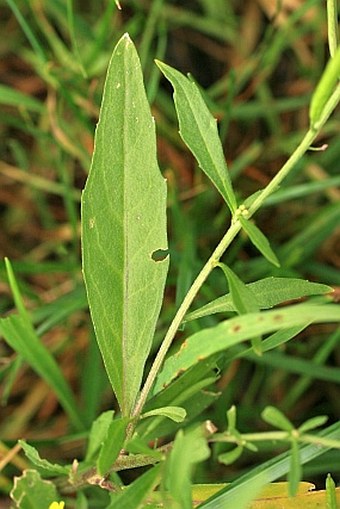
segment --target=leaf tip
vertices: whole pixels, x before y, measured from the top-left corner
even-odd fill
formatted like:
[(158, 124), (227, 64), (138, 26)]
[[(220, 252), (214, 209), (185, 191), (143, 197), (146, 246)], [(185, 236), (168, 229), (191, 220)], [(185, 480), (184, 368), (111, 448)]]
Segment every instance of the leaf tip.
[(125, 32), (120, 39), (117, 45), (117, 48), (120, 44), (124, 44), (124, 45), (126, 48), (132, 45), (133, 45), (132, 39), (131, 38), (128, 32)]
[(281, 265), (277, 257), (276, 257), (272, 259), (272, 264), (278, 268), (282, 267), (281, 266)]
[(162, 72), (163, 72), (164, 64), (163, 62), (157, 59), (154, 60), (154, 61), (157, 66), (160, 70)]

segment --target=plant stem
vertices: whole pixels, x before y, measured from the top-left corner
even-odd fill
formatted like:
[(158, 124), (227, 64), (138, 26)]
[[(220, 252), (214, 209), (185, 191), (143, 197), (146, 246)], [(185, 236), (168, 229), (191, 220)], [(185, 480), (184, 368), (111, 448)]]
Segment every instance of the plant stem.
[(327, 0), (327, 15), (328, 35), (328, 39), (329, 51), (332, 58), (335, 53), (338, 46), (338, 21), (337, 4), (337, 0)]
[[(241, 229), (241, 225), (236, 216), (227, 231), (209, 259), (204, 266), (194, 281), (177, 312), (168, 330), (152, 365), (132, 415), (136, 422), (141, 412), (158, 373), (180, 325), (191, 304), (196, 296), (201, 287), (222, 256), (229, 245)], [(312, 125), (298, 146), (277, 174), (250, 206), (248, 210), (248, 218), (250, 218), (262, 205), (267, 197), (275, 191), (280, 184), (310, 147), (314, 140), (340, 100), (340, 85), (338, 85), (334, 92), (327, 102), (317, 123)], [(132, 426), (129, 430), (130, 437), (133, 431)]]
[[(100, 485), (101, 487), (110, 491), (116, 491), (120, 488), (108, 480), (108, 475), (104, 476), (98, 474), (96, 467), (92, 467), (80, 473), (76, 472), (68, 477), (62, 477), (55, 480), (55, 484), (61, 494), (69, 494), (77, 492), (80, 489), (90, 485)], [(124, 470), (154, 465), (158, 463), (164, 459), (164, 455), (170, 451), (173, 445), (172, 441), (155, 450), (160, 453), (160, 457), (152, 456), (145, 454), (132, 454), (128, 455), (122, 454), (117, 458), (109, 473)]]
[(286, 431), (268, 431), (270, 432), (249, 433), (241, 434), (237, 436), (230, 434), (226, 433), (216, 434), (209, 440), (212, 444), (213, 442), (232, 443), (238, 444), (241, 442), (276, 441), (285, 441), (289, 440), (290, 433)]
[(340, 86), (339, 84), (326, 104), (318, 122), (309, 129), (300, 143), (293, 153), (280, 170), (263, 190), (259, 196), (254, 201), (251, 205), (248, 210), (250, 217), (260, 208), (268, 196), (277, 190), (278, 187), (290, 172), (295, 165), (309, 148), (319, 133), (321, 129), (340, 100)]
[[(291, 441), (291, 433), (286, 431), (268, 431), (270, 432), (249, 433), (241, 434), (237, 436), (220, 433), (222, 434), (213, 435), (209, 442), (218, 442), (239, 444), (241, 442), (253, 442), (276, 441)], [(314, 444), (324, 448), (329, 448), (340, 449), (340, 441), (319, 436), (301, 433), (303, 434), (297, 436), (298, 441), (302, 444)]]
[(157, 354), (144, 385), (144, 386), (134, 410), (133, 414), (134, 418), (139, 416), (146, 401), (147, 397), (170, 346), (185, 315), (201, 287), (222, 256), (226, 249), (241, 229), (241, 225), (239, 221), (235, 221), (227, 231), (209, 259), (204, 266), (194, 281), (177, 312), (169, 328)]

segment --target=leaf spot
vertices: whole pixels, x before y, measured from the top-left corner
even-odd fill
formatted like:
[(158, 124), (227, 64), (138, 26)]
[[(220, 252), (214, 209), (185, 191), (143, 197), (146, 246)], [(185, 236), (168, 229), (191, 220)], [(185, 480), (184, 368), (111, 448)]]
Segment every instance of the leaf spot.
[(119, 89), (121, 85), (119, 82), (118, 82), (116, 86), (116, 89)]
[(242, 325), (237, 324), (233, 326), (230, 329), (230, 330), (232, 333), (236, 333), (240, 331), (242, 327), (240, 326)]
[(178, 378), (181, 374), (185, 373), (186, 369), (185, 368), (181, 368), (176, 372), (175, 377), (176, 378)]
[(90, 218), (89, 221), (89, 228), (92, 229), (94, 228), (95, 222), (95, 218)]
[(187, 348), (188, 344), (187, 346), (187, 341), (184, 341), (181, 346), (180, 348), (180, 352), (181, 351), (186, 348)]

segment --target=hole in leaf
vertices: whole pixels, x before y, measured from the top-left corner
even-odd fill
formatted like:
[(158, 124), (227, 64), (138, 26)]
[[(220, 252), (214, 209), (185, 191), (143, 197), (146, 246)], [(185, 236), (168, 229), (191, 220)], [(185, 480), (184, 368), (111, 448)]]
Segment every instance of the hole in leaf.
[(167, 249), (157, 249), (159, 250), (155, 250), (152, 254), (151, 257), (155, 262), (159, 262), (165, 260), (169, 254), (169, 250)]

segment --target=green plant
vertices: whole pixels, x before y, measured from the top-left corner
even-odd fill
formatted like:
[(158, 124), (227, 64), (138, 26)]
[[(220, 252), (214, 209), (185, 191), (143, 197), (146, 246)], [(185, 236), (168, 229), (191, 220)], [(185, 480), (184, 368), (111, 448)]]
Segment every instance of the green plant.
[[(154, 358), (144, 381), (143, 376), (151, 351), (169, 264), (166, 235), (166, 186), (157, 165), (155, 128), (144, 89), (141, 64), (129, 35), (124, 35), (115, 47), (107, 74), (91, 169), (82, 198), (82, 233), (83, 267), (89, 305), (97, 339), (111, 385), (120, 410), (104, 412), (92, 423), (84, 459), (72, 464), (60, 465), (41, 459), (36, 449), (24, 441), (19, 443), (36, 470), (28, 470), (16, 482), (11, 496), (22, 509), (44, 500), (46, 507), (60, 497), (72, 505), (72, 495), (76, 492), (78, 507), (86, 506), (86, 493), (91, 486), (98, 485), (97, 491), (108, 496), (99, 503), (111, 508), (154, 506), (192, 508), (191, 478), (194, 469), (210, 457), (210, 446), (232, 444), (233, 448), (218, 454), (219, 462), (226, 464), (234, 463), (244, 452), (257, 452), (256, 443), (275, 440), (288, 445), (290, 452), (262, 464), (206, 500), (200, 500), (202, 507), (245, 506), (263, 486), (289, 472), (289, 495), (296, 495), (301, 477), (301, 465), (319, 456), (328, 449), (340, 447), (338, 423), (326, 428), (319, 434), (308, 433), (326, 422), (324, 415), (308, 419), (296, 428), (278, 409), (268, 406), (261, 412), (264, 420), (278, 430), (244, 434), (237, 426), (235, 406), (226, 407), (225, 430), (218, 432), (212, 424), (198, 417), (218, 396), (207, 391), (219, 376), (217, 372), (238, 358), (255, 355), (260, 358), (267, 352), (282, 346), (311, 324), (340, 321), (340, 307), (329, 302), (330, 287), (291, 277), (262, 278), (246, 285), (222, 257), (241, 230), (269, 262), (278, 267), (279, 261), (265, 236), (252, 220), (253, 215), (259, 210), (310, 148), (339, 101), (339, 50), (331, 49), (332, 57), (312, 98), (310, 110), (310, 128), (282, 168), (264, 189), (243, 200), (236, 195), (230, 179), (216, 125), (195, 82), (164, 63), (156, 62), (175, 90), (174, 98), (182, 138), (226, 203), (224, 214), (229, 223), (228, 229), (185, 295), (160, 345), (153, 350)], [(24, 304), (11, 264), (6, 260), (8, 276), (18, 313), (1, 320), (0, 331), (8, 344), (52, 386), (76, 431), (83, 434), (88, 426), (77, 410), (72, 394), (52, 356), (40, 341)], [(224, 274), (229, 293), (188, 314), (189, 308), (208, 277), (216, 268)], [(200, 327), (193, 333), (186, 334), (186, 327), (195, 320), (218, 312), (237, 314), (211, 327)], [(152, 466), (125, 489), (121, 489), (121, 472), (128, 469)], [(184, 327), (185, 339), (177, 351), (169, 350), (180, 327)], [(308, 296), (317, 296), (309, 301), (273, 309), (278, 304)], [(335, 496), (329, 486), (328, 497), (334, 502)], [(333, 335), (336, 341), (340, 335), (337, 330)], [(152, 493), (156, 486), (160, 488), (153, 497)]]

